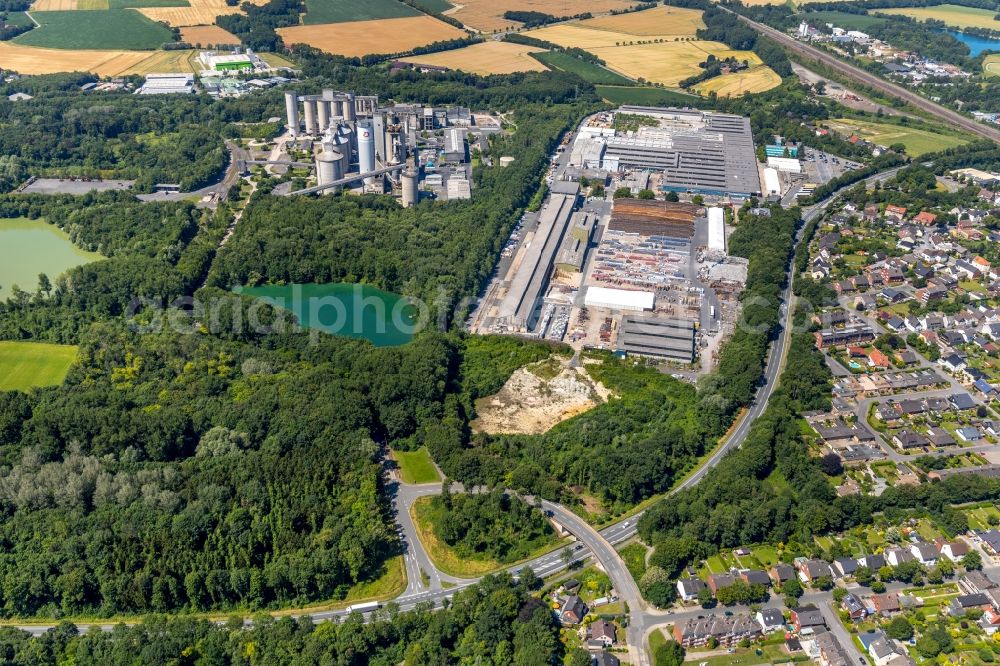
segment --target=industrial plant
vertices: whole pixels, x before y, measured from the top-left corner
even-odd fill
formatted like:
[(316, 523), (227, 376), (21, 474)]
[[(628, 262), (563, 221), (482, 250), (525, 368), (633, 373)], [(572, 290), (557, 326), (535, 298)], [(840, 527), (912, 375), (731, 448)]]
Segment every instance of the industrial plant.
[(500, 131), (500, 124), (487, 115), (483, 126), (477, 125), (477, 117), (469, 109), (457, 107), (443, 109), (411, 104), (380, 104), (379, 97), (325, 89), (318, 95), (302, 95), (291, 91), (285, 92), (286, 134), (278, 140), (278, 147), (268, 159), (246, 161), (245, 167), (253, 164), (308, 169), (307, 185), (281, 192), (288, 195), (331, 194), (349, 189), (366, 193), (394, 194), (405, 207), (416, 205), (424, 195), (440, 200), (470, 199), (472, 194), (471, 135), (480, 154), (488, 152), (488, 133)]

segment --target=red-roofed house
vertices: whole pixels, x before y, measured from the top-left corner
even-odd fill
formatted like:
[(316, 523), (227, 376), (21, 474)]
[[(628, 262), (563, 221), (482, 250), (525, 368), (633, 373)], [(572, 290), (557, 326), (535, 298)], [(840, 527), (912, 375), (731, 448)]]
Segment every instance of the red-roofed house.
[(895, 219), (896, 221), (900, 221), (906, 216), (907, 209), (904, 207), (893, 205), (888, 205), (885, 210), (885, 217), (888, 219)]
[(868, 359), (869, 365), (873, 367), (888, 368), (890, 365), (890, 359), (885, 353), (878, 349), (872, 349), (868, 355)]
[(937, 217), (936, 215), (925, 211), (922, 211), (913, 218), (913, 222), (927, 226), (932, 226), (936, 223)]

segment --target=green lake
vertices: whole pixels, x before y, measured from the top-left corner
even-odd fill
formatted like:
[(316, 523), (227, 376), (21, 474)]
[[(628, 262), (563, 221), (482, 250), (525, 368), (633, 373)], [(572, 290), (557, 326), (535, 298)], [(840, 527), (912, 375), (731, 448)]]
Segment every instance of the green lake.
[(248, 296), (258, 297), (293, 313), (303, 328), (320, 330), (329, 334), (364, 339), (379, 347), (396, 346), (408, 343), (421, 325), (420, 309), (408, 299), (367, 285), (335, 283), (319, 284), (270, 285), (237, 288), (235, 292)]
[(0, 300), (4, 300), (11, 295), (11, 287), (16, 284), (23, 290), (32, 293), (37, 291), (39, 273), (45, 273), (54, 284), (57, 277), (69, 269), (89, 262), (103, 259), (102, 255), (82, 250), (70, 241), (67, 234), (42, 220), (30, 220), (23, 218), (10, 219), (0, 219)]

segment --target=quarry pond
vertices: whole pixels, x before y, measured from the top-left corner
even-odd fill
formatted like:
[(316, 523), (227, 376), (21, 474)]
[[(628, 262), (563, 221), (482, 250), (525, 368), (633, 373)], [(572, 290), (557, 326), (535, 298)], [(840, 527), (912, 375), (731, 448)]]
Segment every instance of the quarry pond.
[(11, 219), (0, 219), (0, 300), (6, 300), (12, 293), (12, 287), (16, 285), (25, 291), (34, 293), (38, 288), (39, 273), (44, 273), (54, 283), (58, 276), (71, 268), (103, 258), (99, 254), (82, 250), (73, 244), (66, 233), (40, 219), (15, 218)]

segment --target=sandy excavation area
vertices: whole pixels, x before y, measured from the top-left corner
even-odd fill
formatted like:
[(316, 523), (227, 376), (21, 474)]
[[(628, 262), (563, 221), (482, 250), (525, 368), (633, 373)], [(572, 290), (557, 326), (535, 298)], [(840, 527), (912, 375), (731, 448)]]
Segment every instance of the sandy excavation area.
[(474, 431), (490, 434), (537, 434), (545, 432), (561, 422), (587, 411), (609, 399), (610, 393), (602, 384), (594, 381), (582, 367), (568, 368), (568, 359), (554, 358), (535, 365), (518, 369), (496, 395), (481, 399), (476, 403), (477, 419), (470, 424)]

